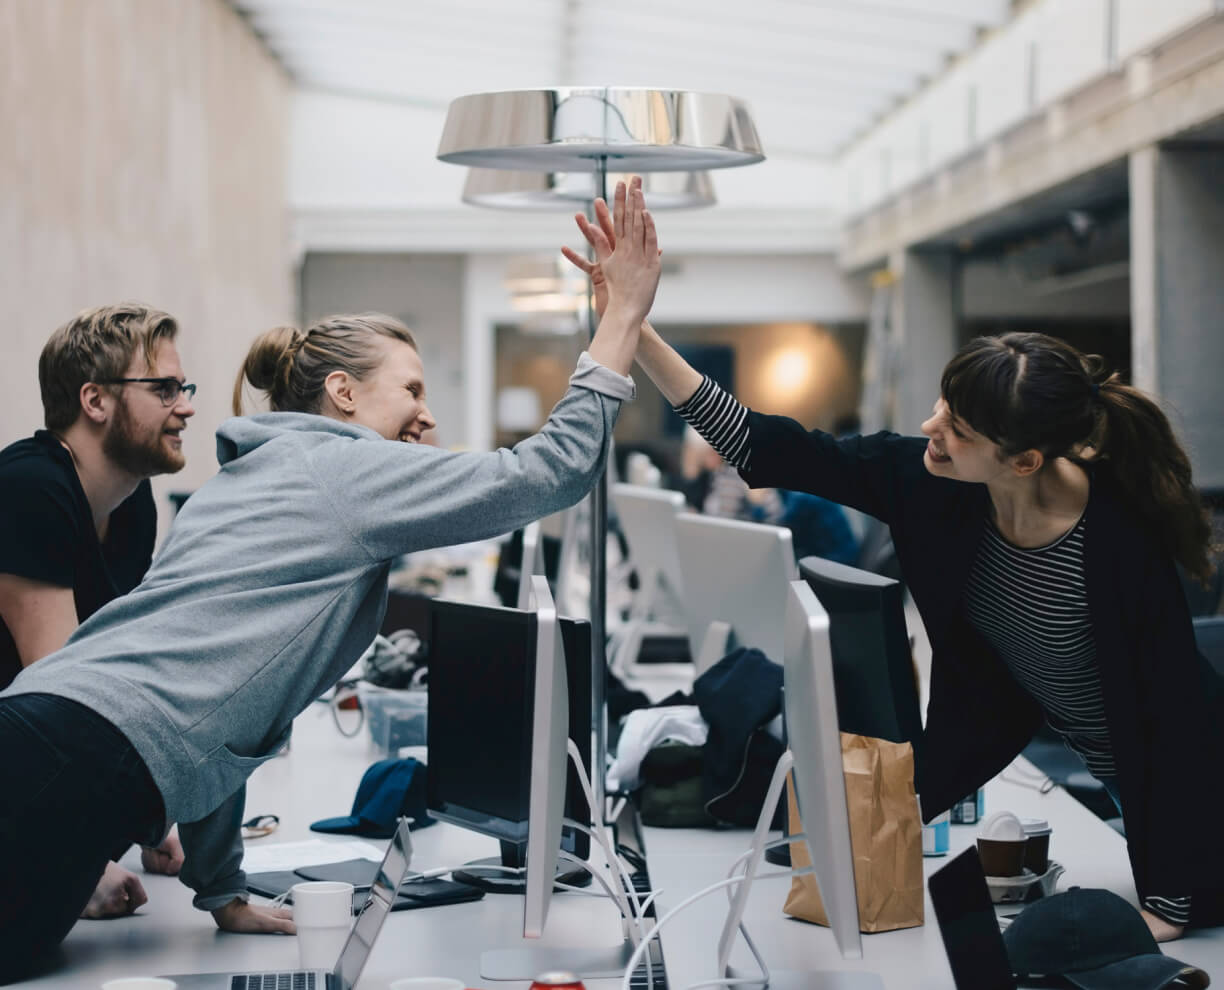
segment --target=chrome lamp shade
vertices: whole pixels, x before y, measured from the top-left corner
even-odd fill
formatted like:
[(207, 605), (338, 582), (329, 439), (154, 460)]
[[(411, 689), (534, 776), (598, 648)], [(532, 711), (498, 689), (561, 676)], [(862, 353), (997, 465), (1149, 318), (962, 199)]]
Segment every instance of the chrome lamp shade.
[(437, 153), (439, 160), (471, 167), (559, 173), (609, 171), (632, 173), (692, 171), (748, 165), (765, 159), (746, 104), (727, 95), (637, 88), (561, 87), (546, 89), (470, 94), (451, 102)]
[[(462, 201), (475, 206), (512, 210), (545, 210), (572, 211), (583, 208), (597, 197), (605, 195), (595, 172), (548, 173), (511, 171), (497, 169), (471, 168), (468, 173), (462, 195)], [(711, 206), (717, 202), (712, 182), (707, 172), (656, 172), (643, 175), (643, 191), (652, 210), (690, 209)], [(612, 189), (617, 181), (629, 181), (628, 173), (607, 175), (607, 186)]]

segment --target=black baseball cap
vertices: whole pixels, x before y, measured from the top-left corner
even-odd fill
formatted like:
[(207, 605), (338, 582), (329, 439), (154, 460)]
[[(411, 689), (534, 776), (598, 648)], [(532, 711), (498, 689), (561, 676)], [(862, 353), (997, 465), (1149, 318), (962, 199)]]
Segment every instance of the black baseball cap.
[(1021, 977), (1061, 976), (1083, 990), (1160, 990), (1182, 979), (1181, 987), (1206, 988), (1211, 979), (1204, 971), (1163, 954), (1138, 910), (1118, 895), (1106, 890), (1074, 887), (1066, 891), (1034, 901), (1002, 933), (1013, 971)]

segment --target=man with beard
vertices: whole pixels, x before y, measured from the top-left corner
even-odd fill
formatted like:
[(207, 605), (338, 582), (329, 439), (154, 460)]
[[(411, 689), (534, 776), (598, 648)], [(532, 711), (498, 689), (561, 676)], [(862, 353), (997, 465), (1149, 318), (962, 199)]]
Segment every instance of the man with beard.
[[(178, 327), (170, 315), (140, 304), (122, 304), (85, 310), (53, 334), (40, 355), (39, 378), (46, 428), (0, 451), (0, 689), (12, 682), (22, 669), (63, 646), (79, 624), (112, 599), (135, 588), (151, 562), (156, 532), (156, 511), (148, 477), (178, 471), (185, 465), (180, 434), (195, 411), (190, 403), (196, 387), (185, 383), (175, 343)], [(83, 916), (102, 917), (131, 913), (148, 899), (137, 876), (111, 862)], [(146, 849), (141, 857), (147, 871), (175, 874), (183, 858), (177, 836), (171, 835), (157, 849)]]

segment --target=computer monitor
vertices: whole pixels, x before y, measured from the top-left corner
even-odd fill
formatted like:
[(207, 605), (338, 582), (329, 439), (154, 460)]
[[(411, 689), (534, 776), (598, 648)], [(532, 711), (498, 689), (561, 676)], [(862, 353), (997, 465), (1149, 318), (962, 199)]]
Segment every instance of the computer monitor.
[[(792, 771), (804, 836), (834, 939), (843, 959), (863, 957), (837, 710), (835, 702), (829, 618), (810, 588), (802, 580), (789, 583), (786, 597), (784, 627), (785, 706), (790, 747), (780, 760), (765, 805), (775, 804), (786, 770)], [(879, 976), (864, 972), (787, 972), (770, 969), (770, 990), (788, 990), (801, 987), (807, 990), (884, 990)], [(718, 945), (718, 974), (747, 979), (751, 974), (732, 971), (729, 965), (734, 939), (742, 920), (752, 880), (746, 879), (737, 886)], [(773, 808), (764, 808), (754, 835), (753, 852), (743, 870), (748, 878), (758, 869)]]
[(653, 602), (659, 593), (658, 583), (678, 598), (683, 592), (683, 579), (677, 545), (675, 520), (685, 509), (684, 495), (680, 492), (627, 484), (616, 484), (610, 491), (619, 524), (627, 542), (631, 561), (638, 572), (640, 592)]
[[(591, 749), (589, 672), (590, 640), (588, 624), (558, 618), (546, 577), (536, 575), (531, 582), (530, 611), (492, 610), (528, 620), (516, 628), (528, 631), (529, 648), (518, 666), (518, 676), (503, 678), (498, 685), (516, 712), (526, 711), (526, 719), (498, 719), (497, 711), (487, 711), (486, 722), (473, 718), (471, 724), (480, 725), (481, 752), (465, 758), (470, 767), (483, 760), (473, 792), (463, 797), (467, 804), (451, 805), (438, 816), (483, 831), (505, 831), (507, 825), (516, 836), (525, 833), (525, 860), (523, 938), (535, 940), (542, 935), (558, 873), (559, 850), (566, 845), (565, 835), (577, 832), (563, 825), (563, 817), (590, 823), (590, 808), (569, 757), (571, 738), (580, 761), (589, 766)], [(481, 975), (487, 979), (530, 979), (542, 972), (564, 970), (586, 977), (615, 977), (622, 972), (631, 948), (625, 943), (610, 947), (521, 947), (487, 950), (481, 954)], [(482, 800), (478, 788), (491, 785), (489, 769), (518, 783), (512, 796), (514, 818), (491, 827), (488, 814), (470, 815), (471, 806)], [(431, 728), (429, 790), (433, 792), (434, 768), (438, 763)], [(584, 629), (586, 640), (581, 645), (566, 637), (566, 629)], [(469, 611), (463, 614), (468, 625), (483, 624)], [(439, 754), (444, 765), (452, 763), (454, 752)], [(431, 665), (446, 662), (431, 653)], [(570, 648), (573, 644), (584, 647), (578, 654)], [(582, 870), (580, 878), (589, 881), (590, 873)], [(525, 780), (527, 788), (525, 804), (521, 787)], [(507, 649), (506, 657), (514, 656), (518, 649)], [(469, 676), (480, 676), (479, 670), (468, 670)], [(453, 790), (444, 779), (442, 791)], [(490, 622), (487, 632), (498, 632)], [(435, 689), (431, 672), (431, 695)]]
[(893, 579), (815, 557), (807, 557), (799, 562), (799, 572), (829, 616), (830, 636), (839, 723), (843, 731), (899, 742), (909, 742), (913, 748), (916, 766), (921, 754), (922, 726), (918, 693), (904, 615), (902, 586)]
[(544, 573), (544, 568), (541, 526), (539, 521), (533, 521), (522, 529), (522, 548), (516, 602), (517, 609), (530, 610), (531, 580), (533, 576)]
[[(542, 935), (554, 884), (562, 833), (565, 808), (569, 733), (568, 680), (558, 618), (546, 579), (537, 575), (531, 582), (528, 602), (536, 617), (536, 642), (532, 707), (530, 792), (528, 801), (527, 866), (524, 903), (523, 938), (538, 938)], [(582, 818), (591, 821), (589, 813)]]
[(644, 640), (648, 635), (679, 638), (678, 659), (686, 660), (684, 645), (688, 630), (684, 627), (683, 582), (676, 536), (676, 518), (684, 512), (684, 496), (679, 492), (618, 483), (610, 491), (618, 523), (628, 545), (629, 560), (637, 573), (638, 587), (625, 628), (620, 633), (610, 663), (611, 670), (623, 676), (637, 671), (636, 662)]
[[(540, 612), (438, 600), (432, 603), (430, 618), (427, 805), (435, 816), (500, 840), (501, 855), (456, 872), (455, 878), (494, 892), (522, 893), (524, 878), (493, 867), (522, 867), (526, 864), (533, 774), (533, 723), (538, 647), (550, 644), (559, 633), (567, 688), (552, 700), (565, 707), (567, 724), (586, 764), (591, 753), (590, 626), (585, 620), (557, 619), (553, 609)], [(568, 771), (563, 813), (575, 821), (590, 822), (590, 815), (576, 770)], [(561, 832), (558, 846), (583, 860), (589, 855), (589, 835), (568, 827)], [(563, 882), (582, 884), (591, 882), (588, 872), (567, 868)], [(551, 624), (552, 631), (538, 636), (541, 620)]]
[(784, 622), (788, 583), (797, 577), (789, 529), (781, 527), (688, 514), (676, 517), (677, 546), (684, 585), (685, 610), (693, 655), (701, 668), (711, 657), (701, 657), (702, 645), (711, 623), (718, 620), (730, 624), (733, 645), (758, 648), (775, 663), (781, 663), (784, 646)]

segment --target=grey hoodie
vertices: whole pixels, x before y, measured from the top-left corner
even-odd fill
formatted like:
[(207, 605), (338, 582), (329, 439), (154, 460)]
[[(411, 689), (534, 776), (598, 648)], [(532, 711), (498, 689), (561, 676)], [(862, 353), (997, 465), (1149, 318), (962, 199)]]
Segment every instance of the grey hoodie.
[(633, 383), (583, 355), (565, 394), (540, 432), (509, 450), (461, 454), (385, 440), (374, 431), (313, 414), (273, 413), (226, 420), (216, 434), (220, 471), (187, 501), (141, 585), (88, 618), (64, 647), (23, 671), (3, 695), (43, 692), (74, 699), (98, 712), (124, 733), (145, 762), (164, 800), (168, 823), (178, 821), (186, 860), (180, 877), (195, 890), (195, 906), (211, 910), (245, 894), (240, 829), (247, 776), (284, 746), (294, 718), (349, 669), (377, 633), (384, 614), (389, 566), (402, 553), (492, 537), (575, 503), (593, 485), (622, 400), (633, 397)]

